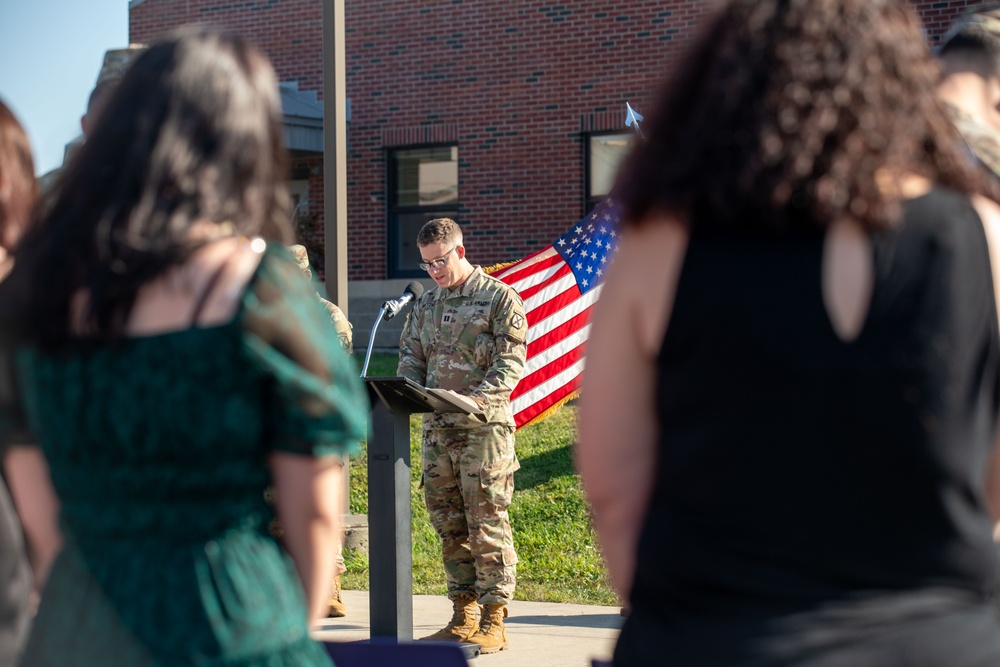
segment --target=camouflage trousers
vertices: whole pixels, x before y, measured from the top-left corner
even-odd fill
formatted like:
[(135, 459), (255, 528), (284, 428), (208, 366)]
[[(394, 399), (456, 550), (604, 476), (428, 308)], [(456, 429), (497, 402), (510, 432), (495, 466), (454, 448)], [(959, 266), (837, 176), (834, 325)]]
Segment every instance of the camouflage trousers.
[(512, 599), (516, 580), (516, 556), (508, 514), (514, 486), (514, 472), (520, 467), (514, 451), (513, 428), (502, 424), (470, 429), (431, 429), (423, 431), (422, 453), (424, 492), (431, 522), (442, 541), (442, 554), (450, 599), (475, 594), (481, 604), (505, 604)]

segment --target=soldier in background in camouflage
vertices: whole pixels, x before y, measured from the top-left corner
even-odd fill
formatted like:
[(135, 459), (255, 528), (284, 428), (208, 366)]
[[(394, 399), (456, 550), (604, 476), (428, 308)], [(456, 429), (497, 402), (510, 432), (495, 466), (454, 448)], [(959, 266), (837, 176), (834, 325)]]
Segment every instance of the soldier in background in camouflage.
[(937, 51), (942, 67), (942, 78), (938, 92), (953, 123), (975, 158), (993, 178), (994, 185), (1000, 186), (1000, 4), (993, 4), (958, 19), (943, 37)]
[(522, 300), (513, 288), (488, 275), (467, 260), (461, 229), (453, 220), (442, 218), (425, 223), (417, 237), (422, 266), (435, 281), (436, 288), (424, 293), (415, 303), (401, 334), (398, 374), (428, 387), (449, 390), (473, 399), (482, 409), (485, 422), (465, 414), (426, 414), (423, 419), (422, 465), (425, 497), (432, 524), (440, 537), (449, 595), (455, 609), (448, 626), (424, 639), (478, 643), (483, 654), (508, 648), (504, 620), (515, 586), (517, 561), (508, 514), (518, 462), (514, 449), (514, 423), (509, 399), (524, 370), (527, 328)]
[[(346, 616), (346, 607), (342, 599), (340, 580), (341, 575), (346, 571), (343, 555), (342, 540), (336, 545), (336, 560), (335, 575), (331, 585), (330, 597), (328, 603), (328, 618), (337, 618)], [(317, 297), (327, 310), (333, 325), (337, 333), (341, 347), (349, 354), (353, 353), (352, 332), (352, 326), (340, 308), (317, 293)], [(302, 245), (295, 244), (289, 248), (300, 268), (312, 279), (312, 273), (308, 257), (307, 249)]]
[[(352, 334), (352, 326), (340, 308), (328, 300), (317, 294), (317, 296), (329, 313), (330, 319), (336, 330), (342, 347), (349, 354), (353, 353)], [(304, 246), (298, 244), (289, 247), (296, 261), (302, 270), (311, 278), (313, 274), (310, 267), (307, 250)]]

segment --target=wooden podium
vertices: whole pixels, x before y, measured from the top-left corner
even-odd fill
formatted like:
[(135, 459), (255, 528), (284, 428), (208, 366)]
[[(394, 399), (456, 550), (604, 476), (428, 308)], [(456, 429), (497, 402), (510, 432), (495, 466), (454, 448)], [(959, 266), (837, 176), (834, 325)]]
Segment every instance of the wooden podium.
[(471, 401), (423, 386), (403, 377), (365, 377), (372, 403), (372, 432), (368, 444), (368, 493), (371, 639), (411, 640), (413, 636), (412, 595), (412, 561), (409, 421), (412, 414), (432, 412), (483, 415)]

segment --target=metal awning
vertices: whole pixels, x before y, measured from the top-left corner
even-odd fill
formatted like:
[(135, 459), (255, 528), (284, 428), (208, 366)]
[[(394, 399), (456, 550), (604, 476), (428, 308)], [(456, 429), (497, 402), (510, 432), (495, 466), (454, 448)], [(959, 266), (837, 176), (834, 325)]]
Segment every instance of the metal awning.
[[(323, 132), (323, 102), (318, 100), (316, 91), (298, 91), (298, 82), (282, 82), (280, 86), (281, 103), (283, 116), (283, 138), (286, 149), (290, 151), (301, 151), (317, 153), (324, 153)], [(347, 120), (350, 121), (350, 100), (347, 100)]]

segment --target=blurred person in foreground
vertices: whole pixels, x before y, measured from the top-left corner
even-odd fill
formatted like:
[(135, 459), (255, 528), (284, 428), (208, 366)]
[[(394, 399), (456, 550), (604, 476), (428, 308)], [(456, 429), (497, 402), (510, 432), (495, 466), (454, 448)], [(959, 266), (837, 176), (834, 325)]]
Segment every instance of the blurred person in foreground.
[[(204, 30), (187, 30), (152, 46), (132, 63), (66, 174), (52, 207), (18, 247), (14, 270), (0, 288), (0, 309), (15, 390), (2, 397), (3, 413), (20, 421), (1, 435), (34, 454), (49, 471), (18, 482), (59, 511), (30, 521), (61, 528), (62, 546), (51, 549), (41, 567), (46, 583), (25, 653), (24, 665), (178, 665), (275, 666), (330, 665), (324, 649), (309, 637), (308, 623), (323, 618), (338, 538), (342, 474), (340, 457), (366, 433), (367, 403), (358, 378), (309, 282), (283, 245), (290, 236), (277, 82), (266, 57), (239, 38)], [(275, 512), (284, 529), (280, 545), (267, 531)], [(269, 484), (276, 490), (273, 511), (263, 496)]]
[(712, 14), (646, 121), (646, 137), (625, 164), (618, 186), (626, 223), (593, 319), (580, 411), (578, 464), (612, 580), (631, 608), (615, 650), (614, 665), (966, 667), (1000, 665), (1000, 622), (987, 598), (997, 568), (992, 531), (1000, 502), (994, 443), (1000, 411), (1000, 340), (995, 297), (1000, 208), (976, 194), (984, 177), (968, 163), (935, 96), (937, 72), (914, 12), (901, 0), (730, 0)]
[(1000, 185), (1000, 6), (992, 5), (980, 9), (957, 20), (942, 39), (937, 51), (942, 70), (942, 79), (937, 89), (946, 111), (974, 157)]
[[(0, 667), (15, 665), (27, 633), (30, 619), (29, 602), (32, 586), (31, 572), (26, 555), (23, 535), (7, 481), (17, 464), (0, 442), (0, 458), (4, 464), (0, 476)], [(23, 128), (9, 108), (0, 100), (0, 280), (10, 271), (13, 247), (33, 219), (38, 198), (31, 148)]]

